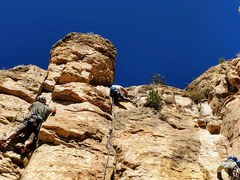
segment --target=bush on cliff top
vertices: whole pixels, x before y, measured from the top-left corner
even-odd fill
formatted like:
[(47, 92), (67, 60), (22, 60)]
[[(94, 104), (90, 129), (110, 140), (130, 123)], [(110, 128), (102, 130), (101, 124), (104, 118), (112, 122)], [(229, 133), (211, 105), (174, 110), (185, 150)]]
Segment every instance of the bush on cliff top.
[(145, 104), (146, 107), (149, 107), (154, 109), (157, 110), (161, 109), (163, 105), (162, 92), (160, 95), (158, 91), (159, 90), (153, 90), (149, 91), (149, 93), (147, 97), (147, 100)]

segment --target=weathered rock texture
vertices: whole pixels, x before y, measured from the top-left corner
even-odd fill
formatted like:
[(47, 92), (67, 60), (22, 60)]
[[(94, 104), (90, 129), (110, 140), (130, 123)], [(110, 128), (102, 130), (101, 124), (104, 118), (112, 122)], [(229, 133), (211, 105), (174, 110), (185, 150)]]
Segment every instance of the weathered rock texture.
[[(215, 125), (220, 124), (220, 132), (225, 138), (220, 141), (218, 145), (225, 148), (227, 154), (233, 154), (240, 155), (239, 146), (239, 134), (240, 136), (239, 125), (240, 121), (239, 116), (240, 111), (239, 110), (240, 104), (239, 100), (240, 74), (240, 57), (226, 61), (225, 61), (216, 66), (209, 69), (202, 75), (193, 81), (186, 89), (189, 92), (193, 91), (203, 93), (206, 95), (208, 103), (212, 110), (213, 114), (219, 118), (219, 123), (215, 122)], [(210, 126), (212, 126), (212, 122)]]
[(80, 82), (95, 85), (101, 85), (108, 86), (112, 84), (114, 77), (114, 69), (115, 65), (116, 51), (114, 47), (110, 41), (102, 38), (98, 35), (94, 35), (74, 33), (71, 33), (59, 41), (52, 47), (49, 67), (48, 70), (48, 76), (44, 84), (44, 89), (45, 89), (51, 92), (56, 84), (63, 84), (75, 82)]
[[(13, 180), (18, 179), (27, 180), (32, 179), (43, 180), (50, 179), (54, 180), (67, 179), (71, 180), (82, 179), (94, 180), (98, 179), (119, 180), (154, 180), (162, 179), (166, 180), (193, 179), (205, 180), (216, 179), (216, 169), (221, 161), (231, 154), (240, 155), (239, 148), (239, 105), (238, 96), (240, 68), (239, 59), (230, 60), (213, 67), (191, 83), (184, 91), (170, 86), (156, 85), (133, 86), (128, 88), (129, 94), (133, 96), (135, 104), (128, 102), (122, 102), (112, 107), (112, 102), (109, 93), (109, 86), (113, 83), (115, 66), (116, 50), (111, 42), (97, 35), (89, 34), (71, 33), (55, 44), (51, 50), (50, 63), (47, 71), (32, 65), (26, 66), (20, 66), (7, 70), (0, 71), (0, 129), (1, 137), (10, 132), (13, 126), (20, 121), (26, 115), (28, 106), (34, 101), (39, 94), (45, 95), (48, 99), (48, 104), (57, 108), (57, 116), (51, 116), (43, 125), (39, 134), (39, 145), (32, 155), (22, 159), (21, 155), (13, 149), (1, 149), (0, 162), (0, 179)], [(146, 106), (146, 100), (151, 90), (157, 90), (161, 94), (163, 105), (160, 110), (155, 110)]]

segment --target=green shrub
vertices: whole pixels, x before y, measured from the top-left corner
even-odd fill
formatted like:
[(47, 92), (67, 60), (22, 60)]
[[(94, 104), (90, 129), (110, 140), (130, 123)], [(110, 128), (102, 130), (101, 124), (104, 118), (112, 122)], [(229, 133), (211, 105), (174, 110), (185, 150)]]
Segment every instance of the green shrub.
[(154, 109), (157, 110), (161, 109), (163, 105), (162, 92), (160, 95), (158, 91), (159, 90), (151, 90), (148, 95), (147, 98), (147, 100), (145, 104), (146, 107), (149, 107)]
[(199, 91), (195, 91), (193, 90), (189, 92), (190, 97), (192, 100), (193, 101), (198, 104), (198, 103), (202, 102), (200, 101), (207, 98), (207, 96), (204, 90)]
[(153, 74), (151, 78), (151, 82), (154, 84), (157, 84), (166, 85), (166, 77), (164, 76), (159, 75), (161, 74)]
[(240, 56), (240, 52), (238, 52), (237, 54), (236, 52), (236, 57), (239, 58)]
[(219, 64), (224, 63), (222, 62), (227, 61), (222, 57), (220, 57), (218, 61)]

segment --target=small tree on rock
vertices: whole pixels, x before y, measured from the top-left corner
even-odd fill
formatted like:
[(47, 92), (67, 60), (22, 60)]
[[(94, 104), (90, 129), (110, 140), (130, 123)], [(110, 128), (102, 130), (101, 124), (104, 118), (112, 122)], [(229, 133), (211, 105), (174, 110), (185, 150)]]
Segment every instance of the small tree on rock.
[(154, 109), (157, 110), (161, 109), (163, 105), (162, 92), (160, 95), (158, 91), (159, 90), (151, 90), (148, 95), (147, 98), (147, 100), (145, 104), (146, 107), (149, 107)]
[(159, 75), (161, 74), (153, 74), (151, 78), (151, 82), (154, 84), (157, 84), (166, 85), (166, 77), (164, 76)]

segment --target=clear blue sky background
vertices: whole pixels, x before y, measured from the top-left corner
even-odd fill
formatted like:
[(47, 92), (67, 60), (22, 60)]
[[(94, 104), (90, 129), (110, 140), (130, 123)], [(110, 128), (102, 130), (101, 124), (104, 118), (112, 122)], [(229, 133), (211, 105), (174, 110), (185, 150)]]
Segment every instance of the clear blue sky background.
[(236, 57), (236, 53), (240, 53), (240, 16), (237, 11), (240, 0), (121, 0), (117, 1), (111, 0), (42, 0), (38, 1), (28, 0), (21, 1), (13, 0), (2, 0), (0, 7), (0, 49), (1, 57), (0, 68), (7, 69), (22, 64), (26, 65), (33, 64), (45, 69), (48, 67), (50, 51), (53, 44), (66, 35), (71, 32), (78, 32), (85, 33), (92, 32), (110, 40), (115, 46), (117, 50), (117, 56), (115, 84), (120, 84), (126, 86), (149, 84), (152, 74), (156, 73), (166, 76), (167, 85), (183, 88), (195, 78), (211, 67), (218, 64), (218, 59), (221, 57), (228, 59)]

